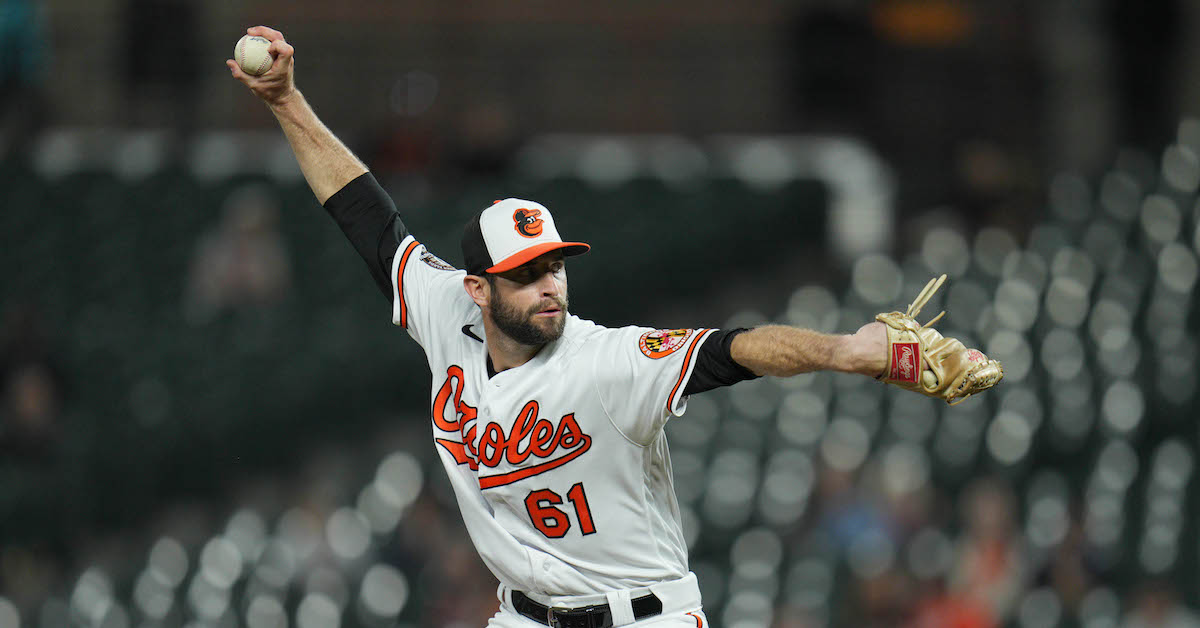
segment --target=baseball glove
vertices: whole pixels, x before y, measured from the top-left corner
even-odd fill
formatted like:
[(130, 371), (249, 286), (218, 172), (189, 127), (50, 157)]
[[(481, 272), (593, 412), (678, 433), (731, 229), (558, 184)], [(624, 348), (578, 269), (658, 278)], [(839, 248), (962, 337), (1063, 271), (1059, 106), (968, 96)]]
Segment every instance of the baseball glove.
[(885, 324), (888, 336), (888, 360), (886, 370), (876, 379), (946, 401), (953, 406), (976, 393), (992, 387), (1003, 378), (1003, 369), (1000, 363), (989, 358), (979, 350), (967, 348), (959, 339), (943, 337), (932, 325), (944, 315), (944, 311), (922, 326), (915, 319), (921, 309), (946, 280), (945, 274), (930, 280), (904, 313), (896, 311), (878, 314), (875, 319)]

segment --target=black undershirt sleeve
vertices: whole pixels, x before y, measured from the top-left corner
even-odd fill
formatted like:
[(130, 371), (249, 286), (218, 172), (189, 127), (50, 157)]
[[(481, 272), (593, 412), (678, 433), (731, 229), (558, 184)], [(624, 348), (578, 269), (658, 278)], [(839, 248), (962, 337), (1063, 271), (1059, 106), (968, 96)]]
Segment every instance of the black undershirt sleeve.
[(692, 374), (684, 391), (684, 395), (690, 395), (760, 377), (736, 362), (732, 357), (730, 347), (735, 336), (748, 330), (743, 327), (727, 330), (718, 330), (709, 337), (700, 348)]
[(386, 297), (391, 300), (392, 288), (390, 275), (392, 262), (400, 243), (409, 233), (401, 220), (394, 203), (369, 171), (348, 183), (325, 202), (324, 207), (366, 263), (373, 279)]

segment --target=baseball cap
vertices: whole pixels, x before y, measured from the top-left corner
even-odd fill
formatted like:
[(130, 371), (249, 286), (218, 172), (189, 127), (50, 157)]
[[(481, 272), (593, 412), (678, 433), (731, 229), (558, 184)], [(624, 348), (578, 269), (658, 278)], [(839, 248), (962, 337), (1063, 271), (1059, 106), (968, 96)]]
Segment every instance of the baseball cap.
[(543, 205), (532, 201), (514, 198), (496, 201), (476, 215), (465, 227), (461, 245), (466, 269), (471, 274), (498, 273), (508, 271), (550, 251), (562, 250), (564, 256), (578, 255), (589, 251), (590, 245), (580, 242), (564, 242), (559, 235), (550, 211)]

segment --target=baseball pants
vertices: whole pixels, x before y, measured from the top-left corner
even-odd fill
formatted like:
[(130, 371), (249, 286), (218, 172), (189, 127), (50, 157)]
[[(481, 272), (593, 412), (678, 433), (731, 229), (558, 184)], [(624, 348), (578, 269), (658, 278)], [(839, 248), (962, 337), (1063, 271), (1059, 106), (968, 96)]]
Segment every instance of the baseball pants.
[[(654, 585), (648, 588), (631, 590), (627, 596), (598, 596), (582, 597), (571, 600), (560, 598), (553, 600), (555, 607), (581, 607), (608, 602), (612, 608), (621, 599), (626, 599), (624, 613), (618, 608), (613, 608), (612, 616), (619, 622), (621, 617), (633, 617), (632, 611), (628, 606), (628, 600), (645, 595), (648, 591), (654, 593), (662, 602), (663, 610), (660, 614), (627, 623), (614, 623), (615, 626), (625, 626), (665, 628), (710, 628), (702, 609), (700, 595), (694, 573), (678, 580)], [(518, 613), (512, 603), (510, 588), (502, 584), (497, 591), (501, 603), (499, 611), (488, 621), (487, 628), (529, 628), (546, 625)], [(549, 606), (552, 600), (533, 598), (538, 602)]]

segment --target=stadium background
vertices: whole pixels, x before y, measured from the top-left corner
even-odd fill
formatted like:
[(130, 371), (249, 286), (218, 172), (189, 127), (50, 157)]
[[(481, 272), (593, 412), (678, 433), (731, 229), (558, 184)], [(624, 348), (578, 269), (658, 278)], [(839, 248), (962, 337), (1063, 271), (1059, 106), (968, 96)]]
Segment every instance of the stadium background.
[(606, 324), (747, 325), (770, 320), (848, 332), (877, 311), (903, 306), (935, 272), (952, 277), (929, 311), (950, 310), (940, 327), (1004, 361), (1008, 375), (999, 388), (953, 409), (858, 378), (823, 374), (748, 383), (694, 397), (687, 416), (668, 425), (680, 501), (710, 620), (717, 626), (1197, 626), (1198, 583), (1195, 283), (1200, 172), (1200, 6), (1185, 0), (942, 0), (530, 3), (111, 0), (0, 0), (0, 291), (3, 406), (0, 422), (0, 626), (194, 627), (481, 626), (495, 608), (494, 583), (471, 549), (428, 438), (426, 369), (419, 349), (397, 329), (356, 256), (310, 195), (271, 116), (221, 65), (247, 25), (277, 26), (297, 48), (297, 82), (323, 119), (375, 170), (422, 241), (455, 264), (460, 224), (495, 197), (530, 196), (554, 208), (564, 233), (595, 245), (570, 267), (573, 311)]

